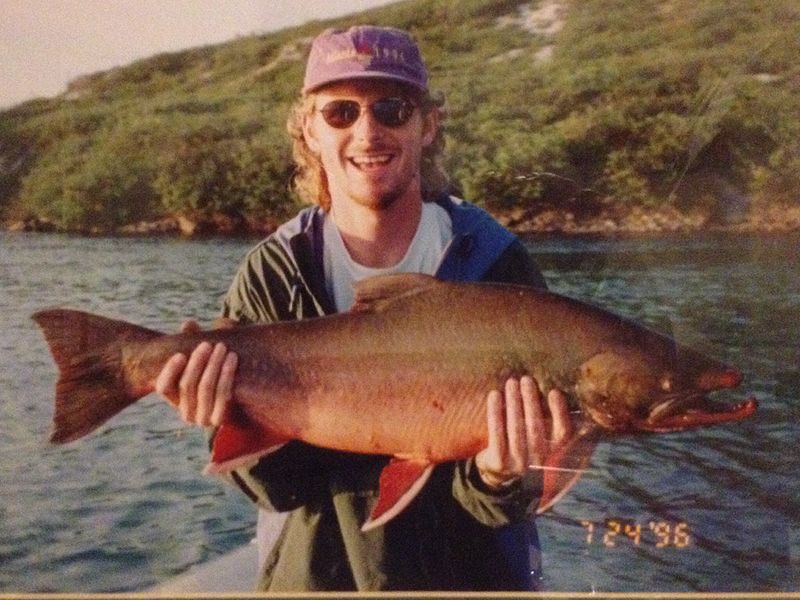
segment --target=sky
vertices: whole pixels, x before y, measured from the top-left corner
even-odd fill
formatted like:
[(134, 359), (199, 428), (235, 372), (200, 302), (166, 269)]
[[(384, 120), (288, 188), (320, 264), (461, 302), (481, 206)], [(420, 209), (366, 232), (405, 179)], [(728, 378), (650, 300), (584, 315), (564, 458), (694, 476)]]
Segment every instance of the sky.
[(79, 76), (123, 65), (158, 53), (222, 42), (241, 36), (278, 30), (312, 20), (336, 17), (391, 3), (396, 0), (0, 0), (0, 108), (6, 108), (32, 98), (55, 96), (65, 91), (68, 82)]

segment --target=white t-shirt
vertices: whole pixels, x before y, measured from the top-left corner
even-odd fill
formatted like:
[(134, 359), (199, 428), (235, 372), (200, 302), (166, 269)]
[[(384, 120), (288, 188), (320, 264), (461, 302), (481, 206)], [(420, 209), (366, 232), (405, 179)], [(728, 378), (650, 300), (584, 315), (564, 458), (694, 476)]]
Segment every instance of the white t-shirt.
[(368, 277), (397, 273), (415, 272), (433, 275), (436, 271), (447, 247), (452, 238), (452, 222), (446, 210), (437, 204), (424, 201), (422, 208), (422, 213), (417, 230), (405, 255), (396, 265), (386, 268), (371, 268), (357, 263), (349, 254), (339, 231), (329, 213), (326, 214), (323, 228), (324, 248), (324, 269), (328, 291), (338, 312), (348, 311), (354, 303), (354, 284)]

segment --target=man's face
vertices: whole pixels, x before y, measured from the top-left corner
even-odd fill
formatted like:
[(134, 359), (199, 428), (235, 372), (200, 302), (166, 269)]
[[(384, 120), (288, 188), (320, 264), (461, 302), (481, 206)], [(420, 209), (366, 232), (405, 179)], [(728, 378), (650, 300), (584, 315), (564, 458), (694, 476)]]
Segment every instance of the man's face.
[[(405, 98), (416, 104), (403, 85), (384, 80), (359, 81), (354, 80), (330, 85), (315, 93), (314, 111), (306, 120), (304, 130), (307, 142), (312, 151), (319, 155), (326, 174), (332, 203), (351, 202), (376, 209), (386, 208), (400, 199), (418, 201), (420, 194), (420, 161), (423, 148), (433, 141), (438, 125), (437, 111), (422, 112), (416, 105), (408, 122), (395, 126), (382, 124), (368, 107), (388, 98)], [(322, 111), (329, 103), (343, 100), (355, 102), (358, 106), (356, 110), (350, 110), (351, 115), (358, 115), (352, 124), (338, 128), (328, 123)]]

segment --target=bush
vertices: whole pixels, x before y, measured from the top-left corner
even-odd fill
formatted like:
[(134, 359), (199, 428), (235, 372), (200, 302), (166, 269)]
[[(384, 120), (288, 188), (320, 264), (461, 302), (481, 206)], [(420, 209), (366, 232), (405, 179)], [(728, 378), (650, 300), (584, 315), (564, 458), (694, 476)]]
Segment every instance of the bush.
[(67, 140), (56, 151), (39, 161), (23, 181), (20, 204), (23, 212), (43, 217), (56, 223), (59, 227), (69, 230), (110, 230), (120, 225), (149, 217), (152, 213), (155, 200), (155, 195), (149, 181), (147, 164), (122, 159), (105, 145), (89, 146), (85, 138), (74, 137)]
[(227, 137), (227, 133), (215, 128), (207, 127), (179, 139), (174, 150), (165, 152), (160, 160), (154, 186), (160, 196), (163, 207), (170, 213), (207, 216), (217, 213), (234, 213), (260, 217), (270, 214), (283, 214), (287, 209), (291, 168), (288, 147), (269, 145), (266, 140), (247, 140)]

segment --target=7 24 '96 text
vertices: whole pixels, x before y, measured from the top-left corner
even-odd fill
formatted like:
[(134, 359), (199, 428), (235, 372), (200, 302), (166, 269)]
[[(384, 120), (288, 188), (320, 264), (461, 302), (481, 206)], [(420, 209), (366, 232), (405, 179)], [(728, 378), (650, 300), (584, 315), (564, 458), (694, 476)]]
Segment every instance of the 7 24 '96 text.
[(611, 549), (626, 544), (636, 545), (651, 544), (658, 548), (687, 548), (691, 543), (690, 529), (687, 523), (683, 522), (651, 521), (645, 525), (635, 521), (611, 518), (599, 523), (586, 520), (580, 521), (585, 531), (585, 540), (587, 545), (600, 544)]

